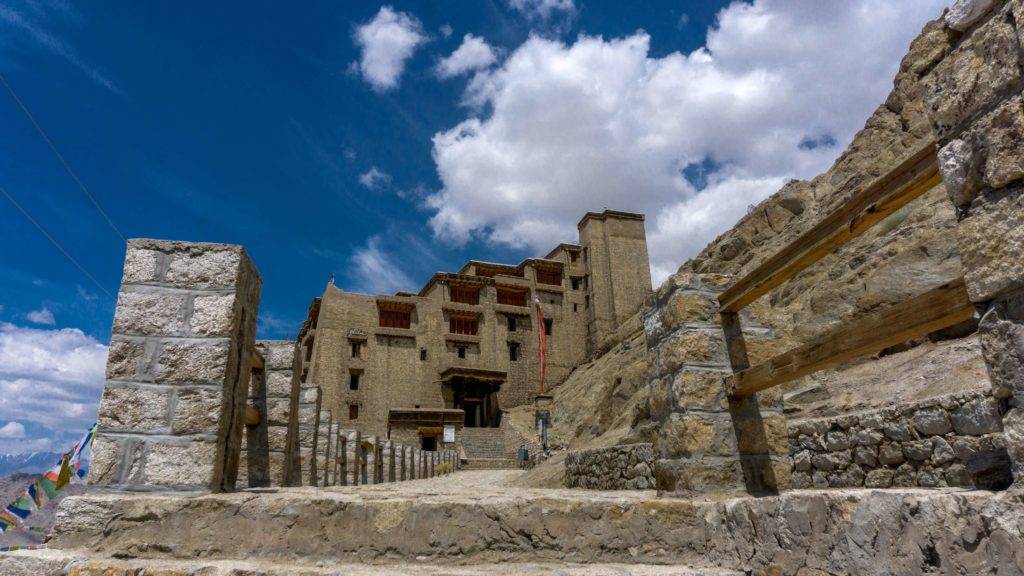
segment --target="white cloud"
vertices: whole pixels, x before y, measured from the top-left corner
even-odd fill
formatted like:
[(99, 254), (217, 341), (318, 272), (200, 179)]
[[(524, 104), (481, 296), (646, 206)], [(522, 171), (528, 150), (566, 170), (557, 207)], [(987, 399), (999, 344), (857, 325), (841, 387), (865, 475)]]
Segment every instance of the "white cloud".
[[(434, 157), (443, 188), (425, 201), (434, 212), (430, 223), (436, 235), (462, 243), (473, 234), (490, 241), (545, 252), (555, 243), (575, 238), (575, 223), (584, 211), (608, 208), (646, 212), (652, 265), (656, 284), (731, 224), (751, 205), (777, 190), (786, 179), (811, 177), (827, 167), (888, 93), (901, 58), (926, 21), (941, 14), (945, 0), (922, 0), (894, 3), (877, 0), (825, 3), (808, 0), (757, 0), (753, 3), (735, 2), (720, 13), (717, 27), (709, 30), (706, 47), (688, 54), (674, 53), (659, 58), (649, 55), (650, 39), (644, 32), (617, 39), (581, 36), (572, 45), (533, 36), (510, 55), (499, 68), (476, 74), (464, 97), (476, 115), (434, 136)], [(705, 186), (684, 178), (685, 168), (704, 165), (713, 168)], [(808, 139), (825, 143), (807, 147)]]
[(30, 441), (14, 441), (0, 440), (0, 453), (20, 451), (24, 449), (44, 449), (51, 444), (60, 447), (70, 438), (78, 436), (94, 422), (99, 399), (103, 388), (107, 347), (76, 329), (40, 329), (21, 327), (8, 323), (0, 323), (0, 421), (16, 420), (30, 429), (45, 430), (46, 438), (35, 438)]
[(26, 314), (26, 318), (31, 322), (36, 324), (51, 325), (55, 324), (55, 318), (52, 312), (45, 306), (39, 310), (32, 311)]
[(445, 25), (440, 26), (439, 30), (444, 38), (450, 38), (454, 31), (451, 25), (447, 24), (443, 24)]
[(23, 439), (25, 436), (25, 426), (16, 421), (11, 421), (1, 427), (0, 428), (0, 439)]
[(359, 291), (374, 294), (387, 294), (402, 290), (409, 291), (414, 289), (412, 279), (402, 270), (402, 266), (389, 254), (383, 249), (381, 239), (378, 235), (369, 238), (366, 246), (356, 250), (351, 259), (354, 267), (356, 284), (355, 289)]
[(543, 20), (548, 20), (557, 13), (575, 14), (576, 9), (574, 0), (509, 0), (510, 7), (528, 17)]
[(388, 174), (379, 170), (375, 165), (371, 169), (359, 176), (359, 180), (362, 185), (368, 189), (372, 190), (376, 190), (390, 183), (393, 178)]
[(497, 55), (495, 51), (484, 39), (470, 34), (466, 34), (460, 46), (449, 56), (440, 60), (435, 68), (439, 78), (449, 78), (484, 69), (489, 67), (497, 61)]
[(371, 21), (356, 28), (353, 41), (361, 48), (361, 56), (357, 66), (360, 73), (374, 90), (383, 92), (397, 87), (407, 61), (421, 44), (427, 41), (420, 21), (410, 14), (396, 11), (389, 6), (383, 6)]

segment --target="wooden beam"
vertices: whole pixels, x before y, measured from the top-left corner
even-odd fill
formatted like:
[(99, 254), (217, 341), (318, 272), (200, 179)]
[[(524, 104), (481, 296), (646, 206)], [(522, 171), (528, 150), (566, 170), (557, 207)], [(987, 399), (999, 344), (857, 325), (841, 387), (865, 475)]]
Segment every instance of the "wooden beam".
[(731, 397), (744, 397), (820, 370), (836, 366), (860, 356), (876, 352), (888, 347), (970, 319), (974, 314), (974, 307), (968, 297), (963, 280), (959, 279), (907, 301), (845, 324), (821, 336), (812, 342), (775, 357), (770, 360), (729, 376), (726, 380), (726, 389)]
[(858, 191), (838, 209), (735, 283), (719, 296), (721, 312), (736, 312), (892, 214), (897, 210), (942, 182), (938, 169), (935, 143), (930, 141), (919, 148), (892, 170)]

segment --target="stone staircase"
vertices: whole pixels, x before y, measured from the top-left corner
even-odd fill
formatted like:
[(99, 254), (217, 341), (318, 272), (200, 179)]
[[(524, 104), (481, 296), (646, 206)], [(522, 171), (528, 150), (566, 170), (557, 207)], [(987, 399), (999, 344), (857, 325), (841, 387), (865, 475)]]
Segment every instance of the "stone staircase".
[(506, 447), (504, 430), (500, 428), (463, 428), (461, 432), (461, 440), (465, 458), (462, 469), (507, 469), (516, 467), (515, 453), (516, 447)]

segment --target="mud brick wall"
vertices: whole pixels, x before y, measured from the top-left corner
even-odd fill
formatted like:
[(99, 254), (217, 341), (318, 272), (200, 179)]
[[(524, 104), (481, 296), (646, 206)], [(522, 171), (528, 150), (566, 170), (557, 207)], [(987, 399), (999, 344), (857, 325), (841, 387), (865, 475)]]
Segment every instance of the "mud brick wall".
[(260, 288), (260, 276), (242, 246), (135, 239), (128, 242), (121, 288), (118, 295), (90, 475), (90, 483), (103, 488), (127, 490), (232, 490), (236, 483), (251, 354), (253, 349)]
[(793, 463), (792, 484), (794, 488), (899, 487), (961, 487), (1003, 489), (1012, 481), (1001, 420), (1006, 404), (993, 397), (990, 391), (975, 391), (946, 395), (911, 404), (876, 411), (790, 423), (789, 442)]
[(938, 144), (940, 169), (950, 198), (958, 211), (957, 239), (968, 293), (980, 312), (979, 337), (995, 395), (1009, 402), (1003, 425), (1016, 479), (1024, 478), (1024, 95), (1024, 6), (1021, 1), (961, 0), (944, 16), (944, 31), (951, 40), (948, 51), (927, 77), (925, 103)]
[(654, 487), (655, 481), (653, 471), (654, 459), (654, 446), (648, 442), (597, 449), (573, 451), (568, 454), (565, 461), (565, 484), (569, 487), (605, 490), (647, 489)]

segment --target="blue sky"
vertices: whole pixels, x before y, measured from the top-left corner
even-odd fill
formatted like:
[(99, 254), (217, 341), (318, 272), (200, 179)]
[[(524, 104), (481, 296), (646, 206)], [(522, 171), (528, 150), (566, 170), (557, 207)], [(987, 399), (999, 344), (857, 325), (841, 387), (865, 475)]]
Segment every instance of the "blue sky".
[[(0, 88), (0, 184), (94, 279), (95, 283), (58, 251), (5, 197), (0, 201), (0, 362), (14, 358), (0, 376), (0, 452), (45, 447), (72, 439), (94, 414), (123, 256), (123, 236), (240, 243), (250, 252), (263, 276), (260, 337), (294, 336), (310, 299), (321, 293), (331, 273), (344, 289), (379, 292), (418, 288), (436, 270), (457, 269), (468, 257), (513, 262), (575, 237), (575, 222), (584, 211), (608, 208), (645, 211), (656, 283), (790, 177), (810, 177), (828, 166), (885, 96), (905, 49), (927, 20), (942, 14), (943, 0), (826, 2), (766, 0), (735, 2), (674, 1), (635, 3), (583, 0), (492, 0), (477, 2), (311, 2), (294, 11), (277, 2), (157, 3), (0, 2), (0, 71), (107, 216), (112, 226), (70, 176), (10, 94)], [(12, 397), (53, 388), (67, 418), (25, 416)]]

